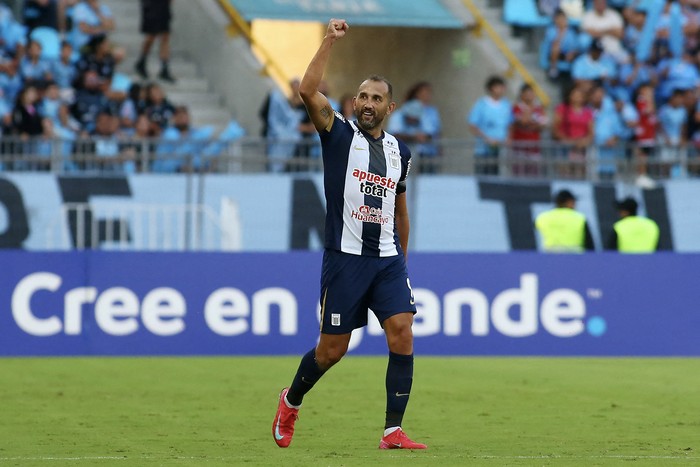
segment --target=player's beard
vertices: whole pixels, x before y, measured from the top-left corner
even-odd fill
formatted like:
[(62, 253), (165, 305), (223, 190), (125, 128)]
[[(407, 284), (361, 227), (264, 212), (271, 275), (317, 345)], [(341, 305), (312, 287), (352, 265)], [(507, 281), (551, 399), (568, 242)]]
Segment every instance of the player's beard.
[(358, 126), (363, 130), (369, 132), (373, 130), (382, 124), (384, 116), (380, 117), (377, 111), (373, 110), (371, 116), (365, 115), (364, 110), (360, 109), (356, 109), (355, 112), (356, 117)]

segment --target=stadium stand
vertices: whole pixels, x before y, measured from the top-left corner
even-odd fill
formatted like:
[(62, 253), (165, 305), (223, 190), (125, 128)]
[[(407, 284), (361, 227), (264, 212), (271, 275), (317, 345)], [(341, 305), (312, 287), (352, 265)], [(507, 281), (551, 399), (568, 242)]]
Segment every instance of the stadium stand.
[(550, 25), (552, 21), (550, 17), (543, 15), (538, 11), (536, 1), (534, 0), (505, 0), (503, 11), (503, 18), (505, 22), (515, 26), (526, 27), (538, 27)]
[[(0, 35), (3, 47), (0, 65), (0, 111), (3, 123), (2, 170), (46, 170), (71, 171), (82, 170), (119, 171), (150, 170), (152, 150), (139, 151), (140, 163), (124, 163), (120, 154), (124, 146), (134, 145), (130, 140), (141, 137), (134, 129), (137, 114), (144, 113), (149, 117), (152, 131), (147, 133), (149, 137), (158, 138), (174, 130), (173, 111), (152, 100), (152, 95), (135, 96), (130, 91), (147, 86), (151, 89), (166, 89), (169, 98), (162, 100), (191, 108), (197, 122), (203, 124), (212, 143), (203, 145), (210, 157), (229, 149), (223, 144), (232, 140), (234, 122), (220, 104), (220, 97), (207, 91), (207, 81), (200, 78), (195, 65), (182, 57), (173, 64), (184, 77), (179, 85), (143, 83), (117, 69), (124, 70), (125, 55), (137, 55), (138, 24), (139, 1), (102, 2), (95, 0), (81, 0), (65, 11), (71, 26), (59, 32), (58, 25), (66, 23), (58, 16), (58, 2), (25, 2), (22, 12), (28, 25), (23, 24), (8, 6), (0, 4)], [(194, 150), (191, 146), (183, 145), (176, 154), (182, 156), (184, 147)], [(141, 144), (141, 148), (154, 148), (153, 144)], [(158, 150), (158, 154), (168, 157), (167, 151)], [(152, 168), (180, 166), (162, 164)], [(221, 138), (215, 138), (219, 130), (224, 130)]]
[[(105, 170), (112, 159), (116, 171), (242, 170), (257, 171), (293, 167), (300, 171), (320, 169), (318, 156), (277, 166), (265, 158), (274, 156), (279, 145), (297, 147), (293, 154), (316, 154), (318, 150), (299, 147), (318, 144), (314, 137), (301, 141), (240, 140), (251, 129), (230, 118), (233, 113), (202, 72), (197, 50), (176, 42), (170, 65), (178, 84), (144, 82), (133, 72), (141, 44), (139, 0), (92, 0), (110, 19), (101, 34), (75, 33), (81, 23), (96, 23), (87, 1), (80, 1), (67, 11), (73, 29), (61, 33), (53, 26), (64, 23), (53, 11), (24, 10), (25, 25), (5, 6), (0, 4), (0, 35), (3, 41), (3, 58), (0, 64), (0, 113), (3, 123), (3, 170)], [(697, 97), (694, 92), (699, 82), (696, 33), (700, 28), (700, 11), (691, 1), (678, 4), (656, 1), (631, 3), (597, 0), (580, 4), (581, 16), (573, 1), (497, 0), (462, 2), (481, 9), (484, 18), (534, 77), (527, 83), (542, 85), (553, 101), (544, 103), (549, 116), (562, 100), (560, 96), (572, 85), (581, 86), (587, 107), (593, 109), (596, 137), (577, 162), (580, 176), (593, 179), (637, 176), (648, 187), (654, 178), (695, 175), (699, 172), (696, 146), (700, 141)], [(447, 129), (434, 144), (441, 147), (433, 171), (437, 173), (474, 173), (478, 141), (467, 137), (467, 128), (450, 133), (452, 119), (463, 119), (475, 99), (461, 104), (462, 115), (450, 115), (442, 108)], [(538, 177), (561, 177), (563, 172), (556, 166), (573, 163), (561, 154), (571, 154), (571, 142), (555, 133), (549, 123), (541, 130), (541, 137), (531, 149), (542, 166), (530, 171)], [(138, 147), (138, 163), (126, 164), (117, 155), (123, 146), (105, 145), (101, 154), (94, 153), (96, 145), (71, 142), (107, 135), (125, 141), (123, 147)], [(503, 177), (528, 176), (515, 168), (522, 150), (513, 147), (509, 138), (498, 146), (499, 175)], [(623, 22), (622, 39), (610, 40), (611, 32), (590, 27), (591, 21), (604, 14)], [(254, 161), (248, 164), (213, 163), (217, 154), (241, 153), (243, 146)], [(186, 109), (188, 120), (186, 132), (172, 124), (176, 106)], [(656, 86), (653, 102), (639, 96), (638, 89), (647, 82)], [(97, 115), (103, 115), (102, 127), (107, 127), (106, 112), (116, 129), (96, 135)], [(143, 131), (135, 125), (141, 112), (150, 120), (150, 127)], [(506, 72), (510, 98), (521, 84)], [(294, 108), (294, 96), (284, 96), (280, 103)], [(567, 19), (562, 28), (549, 14)], [(261, 102), (254, 108), (241, 109), (247, 114), (257, 113)], [(21, 141), (30, 136), (43, 139), (41, 143)], [(100, 164), (87, 163), (91, 157), (102, 157)], [(31, 93), (21, 92), (29, 83), (35, 87)], [(669, 106), (671, 95), (682, 104)], [(149, 68), (158, 69), (155, 55)], [(145, 138), (154, 140), (143, 144), (133, 142)], [(153, 159), (175, 159), (153, 163)]]
[(32, 30), (29, 36), (30, 40), (36, 41), (41, 44), (42, 48), (41, 58), (52, 61), (58, 60), (60, 56), (60, 49), (61, 41), (60, 36), (57, 30), (50, 27), (40, 26)]

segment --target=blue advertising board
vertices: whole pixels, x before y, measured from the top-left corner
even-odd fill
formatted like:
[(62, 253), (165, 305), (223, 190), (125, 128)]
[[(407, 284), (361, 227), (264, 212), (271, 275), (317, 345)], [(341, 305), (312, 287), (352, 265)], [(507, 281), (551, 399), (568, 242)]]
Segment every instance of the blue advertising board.
[[(276, 355), (304, 353), (315, 344), (318, 334), (318, 305), (321, 252), (260, 253), (125, 253), (93, 251), (38, 253), (7, 249), (0, 254), (0, 356), (64, 355)], [(700, 356), (700, 289), (695, 285), (700, 267), (700, 254), (619, 255), (615, 254), (547, 255), (532, 253), (490, 254), (414, 254), (410, 256), (411, 283), (418, 310), (414, 327), (416, 354), (430, 355)], [(386, 354), (386, 343), (377, 320), (371, 320), (369, 326), (354, 333), (350, 350), (357, 354)]]

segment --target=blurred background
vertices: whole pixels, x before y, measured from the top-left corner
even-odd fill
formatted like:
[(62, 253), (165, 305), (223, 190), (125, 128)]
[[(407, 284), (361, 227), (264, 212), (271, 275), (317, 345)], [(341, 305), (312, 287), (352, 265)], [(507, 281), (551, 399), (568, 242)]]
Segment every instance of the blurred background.
[[(537, 215), (551, 207), (552, 196), (563, 187), (572, 190), (590, 223), (596, 248), (601, 250), (617, 217), (614, 200), (633, 195), (641, 210), (661, 225), (660, 250), (700, 251), (700, 212), (686, 205), (695, 195), (699, 172), (696, 50), (700, 17), (697, 1), (567, 0), (427, 0), (409, 3), (389, 0), (307, 1), (208, 0), (159, 2), (171, 6), (168, 18), (158, 18), (157, 0), (15, 0), (2, 4), (0, 83), (2, 203), (0, 246), (38, 250), (79, 248), (274, 251), (321, 248), (323, 210), (320, 147), (297, 92), (298, 81), (322, 39), (329, 16), (346, 17), (352, 28), (348, 38), (337, 43), (322, 86), (337, 111), (352, 115), (351, 98), (364, 77), (377, 72), (392, 80), (397, 108), (386, 127), (411, 145), (414, 159), (409, 197), (414, 226), (410, 247), (418, 251), (501, 252), (542, 247), (532, 225)], [(143, 34), (143, 24), (166, 25), (165, 50), (163, 33)], [(446, 218), (454, 220), (448, 229), (432, 228)]]

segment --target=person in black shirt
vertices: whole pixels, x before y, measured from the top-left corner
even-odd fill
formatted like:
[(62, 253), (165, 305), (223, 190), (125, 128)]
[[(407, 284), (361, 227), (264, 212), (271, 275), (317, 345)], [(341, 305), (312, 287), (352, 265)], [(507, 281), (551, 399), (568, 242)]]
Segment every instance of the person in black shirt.
[(157, 84), (153, 83), (147, 87), (146, 96), (147, 101), (146, 105), (145, 112), (152, 124), (153, 130), (158, 136), (168, 124), (172, 117), (175, 111), (174, 107), (167, 99), (161, 87)]
[(141, 55), (134, 68), (143, 79), (148, 79), (148, 74), (146, 61), (152, 47), (157, 38), (160, 38), (160, 48), (161, 70), (157, 78), (172, 84), (177, 81), (171, 74), (169, 69), (170, 49), (170, 24), (172, 16), (171, 11), (171, 6), (172, 0), (141, 0), (141, 9), (142, 13), (141, 32), (145, 35), (142, 47)]

